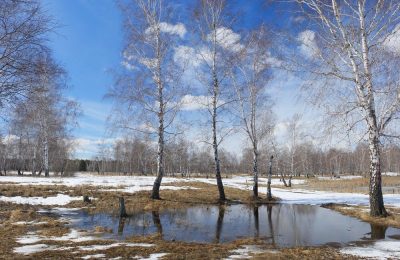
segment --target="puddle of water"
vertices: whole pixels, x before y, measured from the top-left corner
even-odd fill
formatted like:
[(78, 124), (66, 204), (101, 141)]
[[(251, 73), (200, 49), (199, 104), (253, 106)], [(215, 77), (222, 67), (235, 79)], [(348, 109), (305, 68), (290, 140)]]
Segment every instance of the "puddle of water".
[(94, 230), (96, 226), (102, 226), (112, 230), (112, 233), (104, 234), (106, 238), (123, 239), (130, 236), (146, 235), (158, 233), (166, 240), (192, 242), (219, 243), (227, 242), (242, 238), (259, 238), (278, 247), (313, 246), (328, 244), (337, 246), (341, 246), (355, 241), (383, 239), (387, 237), (400, 237), (400, 229), (377, 226), (343, 215), (332, 210), (310, 205), (301, 205), (280, 204), (276, 205), (265, 205), (255, 208), (244, 205), (234, 205), (222, 207), (216, 206), (198, 206), (182, 209), (138, 213), (124, 219), (120, 219), (112, 214), (91, 214), (84, 210), (80, 210), (74, 215), (69, 215), (72, 227), (87, 230)]

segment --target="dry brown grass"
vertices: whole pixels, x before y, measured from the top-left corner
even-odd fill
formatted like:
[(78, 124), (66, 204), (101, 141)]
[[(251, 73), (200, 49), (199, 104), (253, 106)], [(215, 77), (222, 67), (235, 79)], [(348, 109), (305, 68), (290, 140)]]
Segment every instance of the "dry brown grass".
[(306, 248), (300, 247), (298, 248), (290, 248), (281, 250), (277, 253), (273, 253), (269, 252), (264, 253), (254, 256), (254, 259), (305, 259), (309, 260), (322, 259), (359, 259), (361, 258), (349, 255), (344, 255), (340, 253), (337, 249), (330, 247), (324, 247)]
[(355, 217), (369, 223), (376, 224), (374, 225), (391, 226), (400, 228), (400, 210), (396, 208), (387, 208), (389, 215), (388, 217), (371, 217), (369, 213), (369, 208), (365, 206), (358, 206), (338, 204), (331, 204), (327, 204), (322, 206), (337, 211), (345, 215)]
[[(295, 188), (302, 188), (311, 190), (330, 191), (340, 192), (361, 193), (367, 194), (369, 185), (369, 178), (363, 177), (362, 178), (350, 179), (335, 179), (323, 180), (315, 178), (306, 179), (306, 183), (301, 185), (296, 185)], [(389, 188), (389, 191), (386, 191), (386, 193), (400, 193), (400, 176), (382, 176), (382, 183), (383, 187)]]

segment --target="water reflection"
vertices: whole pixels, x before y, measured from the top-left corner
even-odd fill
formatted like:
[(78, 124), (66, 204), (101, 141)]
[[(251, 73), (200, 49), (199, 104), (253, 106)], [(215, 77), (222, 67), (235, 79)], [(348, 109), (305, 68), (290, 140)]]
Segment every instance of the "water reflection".
[(225, 207), (220, 205), (218, 209), (218, 215), (216, 227), (215, 238), (214, 242), (217, 243), (221, 242), (220, 241), (221, 233), (223, 225), (223, 223), (225, 212)]
[(124, 239), (131, 236), (159, 234), (162, 239), (192, 242), (221, 243), (227, 242), (242, 238), (259, 238), (278, 247), (305, 246), (321, 245), (329, 243), (335, 243), (344, 244), (354, 241), (374, 239), (383, 239), (387, 236), (395, 237), (400, 235), (400, 229), (371, 225), (353, 218), (342, 215), (334, 211), (316, 206), (279, 204), (254, 207), (243, 205), (219, 206), (199, 206), (181, 209), (146, 212), (132, 214), (127, 218), (119, 218), (110, 214), (90, 214), (83, 210), (72, 216), (76, 220), (71, 222), (71, 225), (77, 228), (91, 230), (98, 226), (111, 228), (114, 233), (105, 235), (113, 238)]
[(160, 218), (159, 211), (152, 211), (152, 215), (153, 221), (154, 224), (157, 229), (157, 233), (161, 236), (161, 238), (163, 237), (163, 233), (162, 226)]
[(371, 230), (371, 238), (375, 240), (380, 239), (385, 239), (386, 236), (386, 232), (388, 228), (387, 226), (383, 226), (379, 225), (370, 224)]

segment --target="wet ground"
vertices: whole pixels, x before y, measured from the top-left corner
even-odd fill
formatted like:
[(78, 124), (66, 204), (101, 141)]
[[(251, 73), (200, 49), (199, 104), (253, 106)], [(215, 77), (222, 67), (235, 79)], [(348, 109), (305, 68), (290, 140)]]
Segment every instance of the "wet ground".
[(72, 227), (85, 230), (94, 230), (100, 226), (110, 230), (103, 236), (107, 238), (122, 239), (132, 236), (138, 236), (159, 233), (164, 240), (209, 243), (221, 243), (228, 242), (243, 238), (259, 238), (278, 247), (309, 246), (316, 246), (328, 244), (335, 246), (343, 246), (351, 242), (376, 240), (388, 238), (400, 239), (400, 229), (373, 225), (319, 206), (278, 204), (276, 205), (265, 205), (257, 207), (250, 207), (246, 205), (214, 206), (196, 206), (182, 209), (147, 212), (138, 213), (122, 219), (112, 214), (98, 213), (92, 214), (85, 210), (67, 211), (69, 212), (58, 211), (54, 213), (70, 219)]

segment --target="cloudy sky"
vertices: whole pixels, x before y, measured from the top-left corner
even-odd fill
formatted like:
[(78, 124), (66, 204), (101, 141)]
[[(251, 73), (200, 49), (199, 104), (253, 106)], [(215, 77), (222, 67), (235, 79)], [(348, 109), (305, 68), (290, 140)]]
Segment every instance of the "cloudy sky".
[[(108, 119), (111, 115), (112, 101), (103, 98), (113, 83), (113, 78), (110, 71), (121, 66), (135, 66), (127, 64), (122, 55), (123, 40), (122, 23), (122, 17), (114, 0), (43, 0), (44, 6), (60, 25), (56, 33), (51, 36), (51, 44), (55, 57), (67, 70), (71, 87), (67, 92), (67, 96), (76, 100), (81, 104), (83, 114), (79, 119), (79, 128), (75, 130), (73, 134), (76, 139), (77, 146), (75, 154), (76, 158), (90, 158), (96, 155), (98, 145), (102, 143), (111, 143), (117, 136), (110, 131)], [(285, 137), (285, 125), (287, 121), (295, 112), (303, 114), (303, 126), (312, 128), (315, 124), (315, 112), (299, 98), (300, 81), (287, 73), (276, 72), (273, 79), (268, 85), (267, 90), (275, 104), (274, 111), (277, 117), (276, 133), (278, 137)], [(265, 6), (263, 0), (239, 0), (234, 2), (234, 11), (240, 11), (240, 17), (234, 28), (225, 28), (224, 33), (230, 34), (232, 42), (224, 42), (232, 48), (240, 48), (240, 31), (245, 31), (263, 23), (276, 29), (287, 28), (301, 18), (294, 16), (289, 16), (281, 11), (287, 7), (281, 5)], [(162, 29), (166, 32), (177, 35), (184, 40), (191, 36), (184, 21), (189, 22), (191, 14), (188, 10), (192, 7), (186, 3), (195, 1), (174, 1), (183, 13), (179, 15), (181, 24), (174, 25), (164, 24)], [(296, 33), (295, 47), (306, 56), (313, 56), (314, 36), (312, 31), (305, 30)], [(240, 154), (246, 139), (239, 133), (228, 138), (223, 146), (231, 151)], [(197, 118), (197, 113), (201, 108), (196, 106), (192, 96), (186, 96), (187, 103), (193, 105), (186, 108), (187, 117)], [(200, 129), (194, 128), (186, 135), (196, 139)], [(179, 56), (179, 50), (187, 53), (188, 49), (177, 49), (175, 54)], [(193, 48), (187, 43), (184, 48)]]

